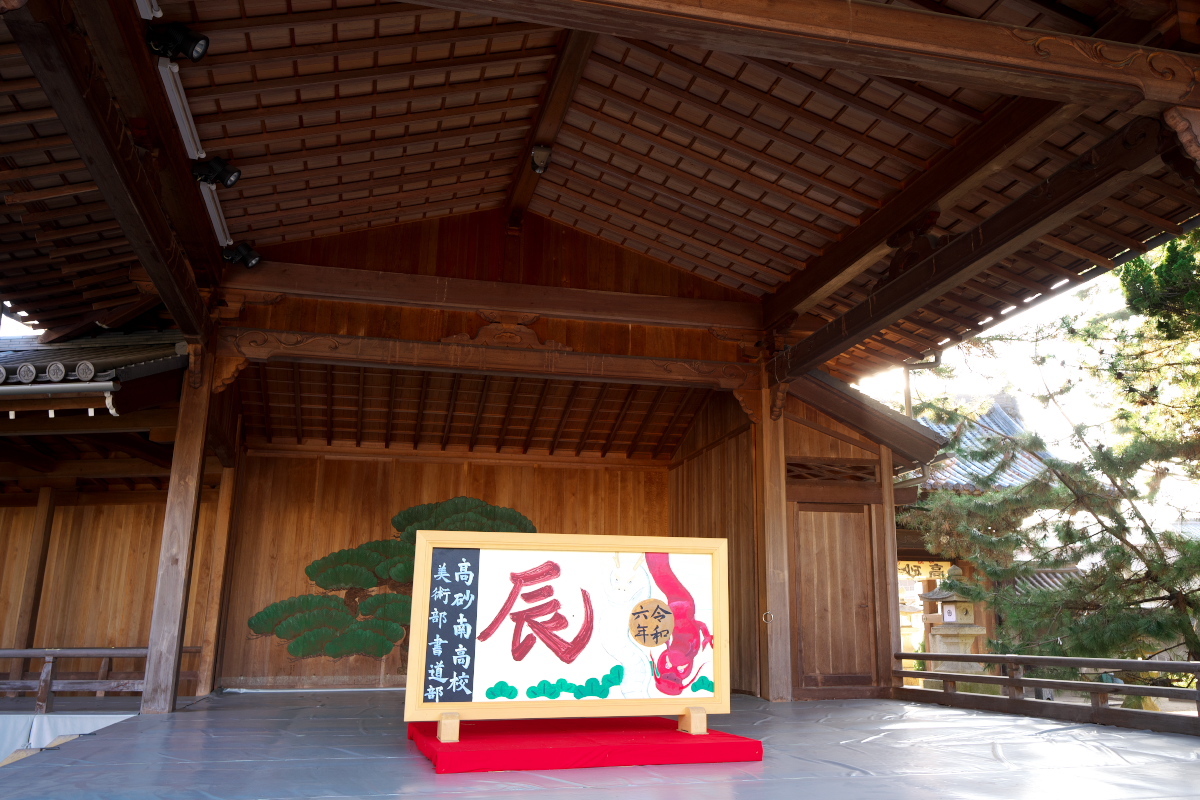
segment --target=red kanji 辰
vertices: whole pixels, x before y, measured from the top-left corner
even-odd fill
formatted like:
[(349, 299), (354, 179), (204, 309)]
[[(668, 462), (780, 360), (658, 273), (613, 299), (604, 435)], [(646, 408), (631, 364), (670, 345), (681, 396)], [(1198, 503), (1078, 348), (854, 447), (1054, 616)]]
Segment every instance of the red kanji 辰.
[[(556, 599), (552, 599), (554, 588), (548, 585), (531, 591), (523, 592), (526, 587), (550, 581), (561, 575), (559, 564), (548, 561), (526, 572), (510, 573), (513, 589), (495, 619), (477, 636), (480, 641), (486, 641), (497, 631), (506, 615), (512, 619), (515, 625), (512, 643), (512, 655), (515, 661), (523, 660), (539, 638), (564, 663), (572, 663), (589, 643), (593, 627), (593, 614), (588, 591), (581, 589), (584, 608), (584, 621), (575, 639), (568, 641), (557, 633), (568, 626), (568, 620), (560, 613), (561, 603)], [(518, 596), (527, 603), (540, 603), (529, 608), (512, 611)], [(532, 633), (523, 636), (526, 624)]]

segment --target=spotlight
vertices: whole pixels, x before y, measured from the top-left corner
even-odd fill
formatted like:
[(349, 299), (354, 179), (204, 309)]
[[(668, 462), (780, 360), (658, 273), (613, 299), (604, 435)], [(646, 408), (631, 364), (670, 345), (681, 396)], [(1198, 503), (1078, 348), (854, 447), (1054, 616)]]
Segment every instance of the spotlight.
[(193, 164), (192, 172), (195, 179), (210, 184), (220, 183), (224, 188), (231, 188), (236, 184), (241, 175), (241, 170), (232, 166), (224, 159), (220, 157), (214, 157), (206, 161), (198, 161)]
[(158, 56), (174, 59), (183, 56), (194, 62), (199, 61), (207, 52), (210, 42), (207, 36), (195, 33), (182, 23), (175, 22), (164, 25), (149, 26), (147, 40), (150, 50)]
[(247, 268), (252, 268), (258, 265), (262, 258), (260, 254), (252, 248), (248, 243), (242, 242), (233, 247), (227, 247), (222, 250), (222, 255), (225, 260), (236, 263), (240, 263)]
[(546, 170), (550, 160), (551, 154), (551, 148), (548, 146), (541, 145), (533, 147), (531, 151), (532, 167), (536, 174), (543, 174)]

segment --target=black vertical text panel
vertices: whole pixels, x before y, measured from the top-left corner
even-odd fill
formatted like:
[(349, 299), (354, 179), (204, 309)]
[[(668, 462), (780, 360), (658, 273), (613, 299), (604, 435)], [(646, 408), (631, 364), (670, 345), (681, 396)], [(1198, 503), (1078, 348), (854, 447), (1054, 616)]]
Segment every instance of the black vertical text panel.
[(479, 549), (453, 548), (434, 548), (429, 583), (430, 596), (425, 659), (424, 699), (428, 702), (468, 702), (473, 699), (479, 556)]

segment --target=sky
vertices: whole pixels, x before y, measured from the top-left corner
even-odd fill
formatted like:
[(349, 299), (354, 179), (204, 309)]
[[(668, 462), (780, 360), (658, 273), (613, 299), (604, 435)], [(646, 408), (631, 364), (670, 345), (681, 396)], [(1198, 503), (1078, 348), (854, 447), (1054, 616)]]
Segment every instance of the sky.
[[(1035, 346), (1027, 340), (998, 343), (994, 359), (975, 354), (960, 345), (947, 349), (942, 362), (953, 369), (952, 377), (941, 377), (929, 371), (911, 372), (913, 403), (947, 396), (983, 399), (1005, 391), (1015, 395), (1026, 428), (1041, 435), (1055, 455), (1066, 458), (1082, 453), (1070, 438), (1073, 424), (1101, 425), (1112, 416), (1105, 387), (1089, 380), (1060, 399), (1062, 408), (1046, 407), (1030, 395), (1044, 392), (1046, 386), (1055, 388), (1080, 375), (1071, 365), (1083, 360), (1084, 348), (1066, 340), (1054, 346), (1049, 359), (1041, 369), (1033, 364)], [(1121, 310), (1125, 305), (1118, 278), (1111, 272), (1062, 295), (1025, 310), (1009, 312), (1012, 317), (987, 330), (985, 336), (1002, 335), (1022, 339), (1039, 326), (1054, 324), (1065, 316), (1085, 315), (1089, 317)], [(1150, 510), (1157, 523), (1165, 525), (1179, 519), (1181, 508), (1189, 519), (1200, 517), (1200, 494), (1195, 483), (1182, 478), (1169, 479), (1163, 484), (1162, 501)], [(865, 393), (896, 408), (903, 409), (904, 374), (900, 368), (867, 377), (856, 386)]]
[(5, 337), (30, 336), (37, 335), (38, 331), (36, 331), (7, 316), (0, 316), (0, 338)]

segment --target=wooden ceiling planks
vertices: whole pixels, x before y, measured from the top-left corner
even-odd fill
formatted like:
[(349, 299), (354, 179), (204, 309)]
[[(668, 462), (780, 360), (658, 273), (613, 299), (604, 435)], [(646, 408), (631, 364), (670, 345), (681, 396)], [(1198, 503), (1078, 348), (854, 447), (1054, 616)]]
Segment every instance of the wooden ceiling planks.
[(346, 445), (397, 452), (403, 451), (516, 455), (638, 461), (669, 460), (707, 394), (687, 387), (615, 386), (593, 382), (286, 363), (254, 363), (239, 378), (243, 398), (245, 432), (250, 443), (285, 445)]
[[(907, 189), (1006, 112), (1007, 98), (996, 92), (710, 51), (696, 47), (601, 35), (593, 49), (554, 144), (553, 165), (538, 182), (528, 209), (777, 306), (783, 289), (859, 228), (902, 202)], [(238, 186), (220, 193), (231, 232), (256, 244), (271, 244), (436, 216), (494, 210), (510, 202), (534, 120), (538, 119), (567, 32), (549, 25), (389, 2), (341, 7), (317, 2), (294, 5), (220, 1), (164, 4), (167, 20), (181, 20), (213, 37), (209, 55), (198, 64), (180, 63), (194, 117), (207, 148), (244, 169)], [(18, 53), (0, 43), (0, 152), (10, 189), (8, 215), (0, 220), (0, 289), (14, 307), (66, 328), (105, 310), (120, 311), (138, 297), (129, 248)], [(1165, 232), (1175, 234), (1200, 210), (1200, 199), (1166, 170), (1143, 178), (845, 352), (828, 366), (847, 378), (923, 356), (984, 329), (1016, 310), (1068, 290)], [(1029, 142), (1027, 151), (945, 203), (932, 233), (951, 238), (976, 227), (1132, 117), (1097, 105)], [(1047, 0), (1009, 0), (989, 5), (926, 0), (918, 5), (953, 14), (1084, 35), (1096, 29), (1094, 20)], [(814, 294), (813, 316), (830, 322), (870, 298), (891, 265), (886, 252), (875, 262), (839, 275), (832, 291)], [(485, 442), (483, 416), (474, 438)]]
[(230, 232), (257, 245), (442, 214), (471, 212), (499, 206), (510, 186), (519, 152), (562, 42), (562, 32), (544, 25), (488, 19), (400, 3), (241, 17), (242, 9), (229, 3), (167, 8), (169, 18), (183, 20), (212, 37), (211, 54), (200, 63), (183, 65), (182, 78), (205, 150), (228, 158), (244, 170), (241, 183), (220, 193)]

